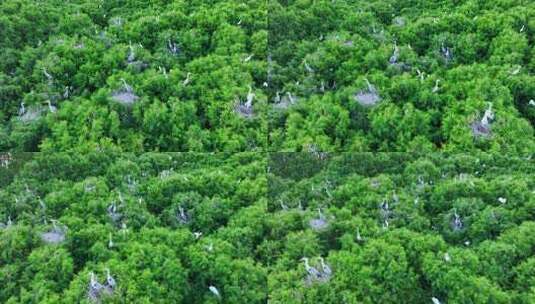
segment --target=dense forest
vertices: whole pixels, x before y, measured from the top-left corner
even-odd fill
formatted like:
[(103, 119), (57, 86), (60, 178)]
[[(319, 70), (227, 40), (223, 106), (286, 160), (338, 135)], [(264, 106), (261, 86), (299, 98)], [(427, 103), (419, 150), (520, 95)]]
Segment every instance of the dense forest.
[(280, 153), (272, 155), (269, 161), (270, 172), (268, 181), (269, 213), (275, 222), (265, 240), (269, 249), (266, 255), (269, 275), (268, 280), (271, 303), (535, 303), (535, 162), (530, 158), (515, 158), (486, 154), (435, 154), (424, 156), (402, 153), (367, 154), (363, 153), (331, 154)]
[(264, 149), (267, 143), (267, 123), (263, 116), (267, 98), (262, 91), (266, 82), (267, 12), (265, 1), (243, 1), (237, 0), (215, 1), (198, 0), (156, 1), (133, 0), (91, 1), (84, 0), (64, 1), (5, 0), (0, 3), (0, 150), (29, 151), (103, 150), (136, 151), (252, 151)]
[(270, 148), (274, 151), (434, 151), (438, 150), (464, 152), (478, 150), (491, 150), (512, 153), (535, 150), (534, 132), (535, 116), (535, 52), (534, 48), (535, 18), (535, 2), (526, 0), (433, 0), (429, 1), (401, 0), (362, 1), (358, 0), (301, 1), (270, 1), (268, 20), (268, 64), (269, 93), (273, 106), (269, 114)]
[[(0, 190), (0, 302), (5, 303), (239, 303), (264, 303), (267, 296), (267, 272), (258, 249), (267, 228), (264, 223), (266, 212), (266, 159), (261, 154), (251, 153), (231, 155), (173, 154), (156, 153), (139, 155), (102, 153), (80, 154), (39, 154), (12, 155), (0, 178), (3, 183)], [(115, 284), (108, 284), (110, 276)]]
[(463, 152), (479, 150), (515, 153), (535, 150), (534, 130), (535, 116), (535, 53), (534, 48), (535, 2), (526, 0), (479, 1), (475, 0), (379, 0), (375, 1), (353, 0), (246, 1), (236, 0), (161, 0), (65, 1), (3, 0), (0, 6), (0, 151), (30, 151), (105, 150), (139, 152), (146, 151), (276, 151), (437, 151)]
[(127, 154), (121, 153), (55, 154), (2, 154), (0, 209), (0, 303), (280, 303), (535, 303), (535, 163), (532, 159), (489, 154), (442, 154), (418, 155), (403, 153), (366, 154), (282, 153), (267, 154), (253, 153), (223, 154), (169, 153)]

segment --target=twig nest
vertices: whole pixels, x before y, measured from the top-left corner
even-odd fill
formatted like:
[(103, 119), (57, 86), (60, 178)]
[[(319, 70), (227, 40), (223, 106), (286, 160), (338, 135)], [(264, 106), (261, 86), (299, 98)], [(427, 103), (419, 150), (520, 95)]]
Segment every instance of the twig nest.
[(381, 98), (377, 92), (377, 91), (373, 85), (369, 85), (368, 89), (366, 90), (362, 90), (358, 92), (354, 95), (354, 99), (361, 105), (366, 107), (370, 107), (375, 105), (382, 100), (381, 99)]
[(273, 104), (274, 109), (279, 109), (283, 110), (288, 108), (292, 106), (297, 103), (299, 99), (297, 96), (293, 96), (289, 91), (281, 97), (278, 92), (275, 98), (275, 104)]
[(400, 27), (404, 27), (406, 24), (406, 22), (404, 18), (400, 16), (395, 17), (392, 21), (392, 24), (395, 26)]
[(235, 112), (239, 115), (244, 118), (249, 119), (253, 118), (255, 116), (252, 104), (243, 103), (239, 100), (237, 98), (234, 108)]
[(56, 244), (63, 243), (61, 242), (65, 241), (66, 227), (62, 227), (54, 226), (55, 227), (51, 230), (47, 232), (41, 234), (41, 238), (45, 243), (50, 244)]
[(113, 100), (117, 102), (126, 106), (130, 106), (134, 104), (139, 98), (134, 92), (132, 87), (129, 85), (123, 80), (123, 84), (124, 84), (122, 89), (114, 92), (111, 97)]
[(316, 219), (311, 219), (309, 222), (310, 227), (314, 230), (322, 230), (328, 227), (328, 221), (324, 218), (314, 218)]
[(249, 86), (249, 91), (247, 95), (246, 100), (247, 101), (243, 102), (237, 97), (236, 96), (234, 107), (234, 111), (239, 115), (244, 118), (249, 119), (253, 118), (255, 115), (253, 108), (253, 101), (255, 97), (255, 95), (252, 90), (252, 86)]
[(23, 114), (19, 116), (19, 120), (24, 123), (29, 123), (37, 120), (42, 116), (44, 109), (43, 107), (37, 106), (31, 106), (26, 109)]
[(477, 138), (487, 138), (491, 136), (491, 125), (489, 124), (484, 124), (479, 121), (475, 121), (470, 125), (472, 130), (473, 136)]

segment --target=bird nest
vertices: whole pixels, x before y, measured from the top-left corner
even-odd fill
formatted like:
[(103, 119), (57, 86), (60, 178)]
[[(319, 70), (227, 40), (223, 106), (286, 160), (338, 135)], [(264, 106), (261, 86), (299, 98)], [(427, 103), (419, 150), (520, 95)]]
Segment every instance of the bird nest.
[(376, 105), (380, 100), (381, 102), (381, 98), (378, 94), (375, 90), (363, 90), (358, 92), (354, 95), (354, 99), (361, 105), (366, 107), (370, 107)]
[(120, 90), (114, 92), (111, 97), (113, 100), (119, 103), (124, 105), (129, 106), (133, 105), (139, 98), (134, 92), (132, 87), (127, 84), (124, 82), (123, 88)]
[(47, 232), (41, 234), (41, 238), (45, 243), (50, 244), (57, 244), (61, 243), (65, 241), (66, 229), (67, 231), (66, 227), (62, 227), (54, 226), (55, 227), (51, 230)]
[(491, 126), (488, 124), (483, 124), (483, 123), (479, 121), (475, 121), (470, 125), (472, 132), (473, 136), (477, 138), (487, 138), (491, 136), (492, 134), (491, 130)]
[(21, 122), (26, 123), (32, 122), (37, 120), (41, 117), (44, 110), (42, 107), (38, 107), (36, 106), (34, 107), (29, 107), (19, 118)]

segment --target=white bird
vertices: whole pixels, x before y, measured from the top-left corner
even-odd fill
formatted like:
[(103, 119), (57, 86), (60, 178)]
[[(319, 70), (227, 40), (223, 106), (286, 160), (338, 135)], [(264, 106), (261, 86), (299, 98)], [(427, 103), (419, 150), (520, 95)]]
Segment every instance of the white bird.
[(521, 68), (521, 66), (517, 66), (517, 68), (511, 71), (510, 72), (511, 75), (516, 75), (520, 72)]
[(116, 282), (112, 276), (111, 277), (110, 271), (107, 267), (106, 270), (107, 276), (106, 280), (106, 284), (107, 282), (108, 286), (112, 288), (112, 289), (115, 288), (116, 284)]
[(433, 93), (435, 93), (439, 91), (439, 87), (440, 79), (438, 79), (435, 81), (435, 85), (433, 89), (432, 90)]
[(256, 95), (252, 92), (252, 88), (249, 84), (249, 91), (247, 95), (247, 100), (245, 104), (246, 107), (248, 108), (252, 107), (252, 103), (255, 96)]
[(250, 55), (243, 60), (243, 62), (247, 62), (251, 60), (254, 55), (255, 54), (252, 54)]
[(110, 248), (110, 249), (114, 247), (114, 244), (112, 239), (112, 235), (113, 234), (109, 233), (109, 237), (108, 248)]
[(133, 62), (135, 59), (135, 52), (133, 47), (130, 41), (129, 43), (129, 54), (127, 60), (129, 62)]
[(41, 198), (42, 197), (37, 198), (39, 199), (39, 203), (41, 208), (44, 210), (46, 210), (46, 206), (44, 202)]
[(309, 265), (308, 258), (304, 257), (300, 260), (304, 261), (305, 266), (305, 270), (307, 271), (309, 275), (313, 276), (313, 278), (318, 278), (322, 275), (321, 274), (316, 268)]
[(212, 252), (213, 250), (213, 243), (209, 243), (210, 244), (203, 247), (209, 252)]
[(199, 239), (202, 235), (204, 233), (200, 232), (195, 232), (193, 233), (195, 238), (195, 239)]
[(56, 113), (57, 111), (57, 107), (52, 105), (50, 100), (47, 100), (48, 107), (50, 112), (52, 113)]
[(168, 79), (167, 70), (166, 72), (165, 66), (163, 69), (160, 65), (159, 67), (159, 71), (163, 74), (166, 79)]
[(190, 77), (191, 77), (191, 73), (188, 72), (186, 76), (186, 78), (183, 82), (183, 84), (182, 82), (183, 86), (185, 86), (189, 84), (191, 80)]
[(125, 79), (123, 78), (120, 79), (123, 84), (124, 90), (127, 92), (132, 92), (132, 87), (128, 85)]
[(124, 234), (122, 235), (126, 235), (128, 232), (127, 226), (125, 222), (123, 222), (121, 226), (121, 232)]
[(330, 267), (326, 264), (325, 263), (323, 257), (320, 257), (321, 267), (322, 265), (322, 270), (325, 275), (330, 276), (332, 273), (332, 271)]
[(311, 74), (315, 72), (314, 71), (308, 64), (305, 58), (304, 63), (304, 65), (307, 72)]
[(70, 94), (70, 90), (69, 86), (65, 86), (64, 92), (63, 94), (63, 98), (67, 99), (68, 97), (69, 99)]
[(357, 226), (357, 233), (356, 237), (357, 241), (362, 241), (362, 238), (360, 234), (359, 228)]
[(92, 272), (90, 272), (90, 284), (92, 288), (97, 288), (97, 287), (99, 284), (94, 273)]
[(522, 33), (525, 29), (525, 25), (522, 25), (521, 30), (520, 28), (520, 33)]
[(535, 106), (535, 100), (531, 99), (528, 104), (531, 106)]
[(375, 87), (371, 84), (367, 78), (364, 79), (367, 85), (368, 89), (369, 92), (371, 93), (375, 93), (376, 91)]
[(423, 73), (418, 69), (416, 69), (419, 79), (420, 77), (420, 82), (423, 82), (424, 81), (425, 73)]
[(437, 298), (433, 297), (432, 296), (432, 300), (433, 304), (441, 304), (441, 303)]
[(179, 50), (179, 49), (176, 43), (170, 41), (172, 40), (168, 39), (168, 48), (171, 53), (175, 55), (178, 54)]
[(25, 104), (26, 103), (22, 102), (21, 101), (20, 106), (18, 113), (20, 117), (21, 116), (25, 114), (26, 112)]
[(451, 261), (451, 257), (450, 257), (449, 253), (446, 252), (444, 255), (444, 259), (446, 262), (450, 262)]
[(291, 104), (293, 104), (295, 101), (294, 97), (292, 96), (291, 92), (287, 92), (288, 98)]
[(47, 72), (46, 68), (43, 68), (43, 72), (45, 76), (46, 76), (48, 80), (52, 80), (53, 79), (52, 75), (51, 75)]
[(487, 127), (490, 123), (490, 119), (491, 121), (494, 117), (494, 114), (492, 110), (492, 108), (493, 104), (489, 102), (489, 106), (486, 111), (485, 109), (484, 115), (481, 121), (482, 126), (483, 125), (487, 125)]
[(220, 298), (221, 296), (218, 290), (215, 286), (211, 285), (210, 284), (209, 289), (216, 297)]
[(507, 199), (502, 197), (499, 197), (498, 200), (500, 203), (505, 204), (507, 201)]

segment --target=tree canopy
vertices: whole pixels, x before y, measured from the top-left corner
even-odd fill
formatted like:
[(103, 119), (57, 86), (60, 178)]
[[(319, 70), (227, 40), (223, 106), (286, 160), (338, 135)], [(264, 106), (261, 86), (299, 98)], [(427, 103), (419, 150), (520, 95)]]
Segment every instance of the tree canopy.
[(535, 4), (531, 1), (479, 1), (475, 0), (449, 1), (440, 0), (424, 1), (383, 0), (379, 1), (337, 0), (304, 1), (270, 1), (268, 53), (270, 88), (270, 147), (276, 151), (310, 151), (310, 147), (325, 151), (380, 151), (384, 152), (435, 151), (465, 152), (478, 150), (516, 153), (534, 151), (535, 93), (533, 33), (535, 25)]
[[(0, 2), (0, 150), (29, 151), (106, 150), (137, 152), (149, 151), (259, 151), (267, 146), (267, 124), (263, 114), (266, 102), (263, 84), (266, 80), (267, 12), (264, 1), (106, 1), (8, 0)], [(246, 117), (235, 109), (247, 100), (250, 93), (254, 95), (249, 111), (254, 112)]]
[(532, 303), (535, 293), (533, 265), (535, 234), (535, 164), (532, 159), (484, 153), (464, 154), (345, 153), (341, 154), (309, 153), (249, 153), (227, 154), (165, 153), (130, 154), (119, 153), (39, 153), (35, 154), (12, 154), (0, 186), (0, 274), (0, 303), (17, 303), (272, 303), (431, 303), (432, 297), (443, 303)]

